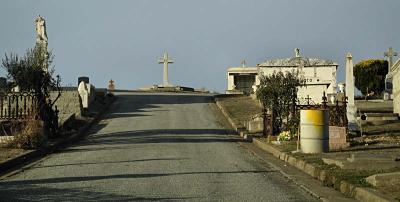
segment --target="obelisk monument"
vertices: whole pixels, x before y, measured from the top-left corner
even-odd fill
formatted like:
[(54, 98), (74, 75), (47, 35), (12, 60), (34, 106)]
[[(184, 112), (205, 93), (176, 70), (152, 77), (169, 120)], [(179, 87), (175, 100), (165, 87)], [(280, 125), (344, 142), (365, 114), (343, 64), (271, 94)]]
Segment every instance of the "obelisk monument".
[(350, 131), (354, 131), (358, 130), (358, 125), (356, 119), (356, 114), (357, 110), (354, 101), (354, 94), (355, 82), (354, 84), (353, 66), (352, 55), (349, 53), (347, 53), (346, 58), (346, 87), (345, 85), (346, 90), (345, 93), (348, 99), (347, 108), (347, 113), (348, 124), (348, 128)]
[(165, 87), (169, 87), (173, 86), (169, 83), (168, 76), (168, 64), (173, 63), (175, 62), (168, 57), (168, 53), (166, 51), (163, 56), (164, 57), (158, 60), (159, 64), (164, 64), (164, 68), (163, 81), (163, 85), (161, 86)]

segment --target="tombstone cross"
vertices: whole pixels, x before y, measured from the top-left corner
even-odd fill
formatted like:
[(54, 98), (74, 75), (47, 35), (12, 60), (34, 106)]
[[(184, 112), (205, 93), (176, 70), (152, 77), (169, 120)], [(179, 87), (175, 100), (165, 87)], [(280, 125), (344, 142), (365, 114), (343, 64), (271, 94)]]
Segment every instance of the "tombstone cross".
[(168, 75), (168, 64), (171, 63), (171, 64), (175, 62), (169, 58), (168, 59), (168, 54), (166, 51), (163, 56), (164, 57), (158, 60), (159, 64), (164, 64), (164, 68), (163, 83), (164, 88), (165, 86), (169, 86)]
[(392, 47), (389, 47), (388, 51), (386, 52), (384, 52), (384, 56), (389, 58), (389, 65), (388, 65), (389, 67), (388, 72), (391, 72), (391, 70), (393, 63), (393, 57), (397, 56), (398, 53), (394, 51)]
[(241, 62), (242, 68), (244, 68), (246, 67), (246, 60), (244, 60)]
[(310, 105), (310, 101), (311, 99), (308, 94), (306, 98), (305, 98), (307, 101), (307, 105)]

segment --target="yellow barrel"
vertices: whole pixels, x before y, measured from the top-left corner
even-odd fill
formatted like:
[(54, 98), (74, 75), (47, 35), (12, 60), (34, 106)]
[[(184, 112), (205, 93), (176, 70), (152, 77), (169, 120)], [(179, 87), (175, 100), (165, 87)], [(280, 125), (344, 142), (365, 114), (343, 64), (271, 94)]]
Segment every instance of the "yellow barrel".
[(329, 110), (300, 110), (300, 139), (301, 151), (304, 153), (320, 153), (329, 151)]

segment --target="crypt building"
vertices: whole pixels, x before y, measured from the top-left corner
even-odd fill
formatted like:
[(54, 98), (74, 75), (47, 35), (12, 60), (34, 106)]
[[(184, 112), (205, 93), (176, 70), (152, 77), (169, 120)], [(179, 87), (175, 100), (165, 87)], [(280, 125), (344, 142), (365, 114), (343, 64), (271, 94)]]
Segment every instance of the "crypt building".
[(254, 93), (260, 84), (260, 75), (269, 75), (279, 71), (288, 72), (295, 71), (299, 71), (299, 76), (305, 80), (305, 86), (299, 87), (298, 94), (298, 100), (303, 101), (309, 98), (316, 103), (321, 103), (323, 94), (325, 92), (328, 98), (336, 95), (337, 90), (336, 73), (338, 64), (332, 61), (322, 59), (301, 57), (299, 49), (295, 49), (295, 56), (290, 58), (267, 60), (257, 65), (257, 67), (234, 67), (228, 68), (227, 72), (228, 78), (228, 88), (227, 93), (237, 92)]

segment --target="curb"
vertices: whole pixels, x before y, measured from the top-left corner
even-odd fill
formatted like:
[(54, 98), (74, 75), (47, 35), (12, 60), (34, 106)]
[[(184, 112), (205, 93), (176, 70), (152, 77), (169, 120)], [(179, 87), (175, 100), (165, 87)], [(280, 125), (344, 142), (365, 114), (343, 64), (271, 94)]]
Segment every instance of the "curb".
[(66, 138), (55, 142), (43, 149), (33, 150), (27, 151), (13, 158), (4, 161), (0, 163), (0, 178), (1, 180), (1, 175), (5, 174), (13, 168), (18, 166), (22, 166), (26, 163), (36, 158), (43, 157), (53, 152), (58, 148), (75, 142), (82, 138), (85, 133), (95, 124), (99, 121), (108, 110), (111, 105), (113, 104), (117, 97), (113, 97), (106, 105), (90, 122), (86, 124), (76, 133)]
[(313, 165), (302, 160), (298, 159), (287, 153), (283, 152), (267, 143), (263, 142), (258, 139), (253, 139), (253, 144), (261, 149), (270, 153), (276, 157), (299, 169), (322, 182), (324, 185), (331, 186), (346, 196), (354, 197), (356, 200), (370, 202), (391, 202), (396, 200), (384, 195), (379, 193), (375, 190), (370, 188), (358, 187), (343, 180), (339, 181), (335, 176), (330, 174), (328, 170), (323, 170)]
[[(370, 202), (394, 202), (398, 201), (394, 199), (379, 193), (375, 190), (370, 188), (358, 187), (343, 180), (341, 181), (339, 180), (327, 170), (323, 170), (309, 163), (307, 163), (303, 160), (298, 159), (294, 157), (288, 153), (283, 152), (267, 143), (263, 142), (256, 138), (251, 138), (250, 136), (252, 144), (269, 153), (270, 153), (277, 158), (283, 161), (317, 179), (323, 183), (323, 185), (332, 187), (346, 196), (352, 197), (357, 200), (361, 201)], [(245, 137), (245, 129), (237, 127), (235, 123), (232, 120), (229, 115), (221, 105), (218, 98), (215, 98), (215, 102), (218, 107), (231, 124), (240, 135), (240, 136)]]

